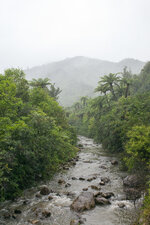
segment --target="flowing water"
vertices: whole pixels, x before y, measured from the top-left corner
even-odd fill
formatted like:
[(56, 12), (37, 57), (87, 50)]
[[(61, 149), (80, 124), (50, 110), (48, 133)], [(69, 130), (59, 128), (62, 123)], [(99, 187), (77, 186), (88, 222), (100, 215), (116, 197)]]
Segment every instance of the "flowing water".
[[(123, 179), (127, 174), (120, 171), (118, 165), (112, 165), (111, 160), (115, 158), (104, 152), (100, 145), (94, 144), (92, 139), (90, 139), (83, 137), (79, 137), (79, 143), (83, 144), (83, 148), (79, 155), (79, 159), (74, 166), (70, 166), (69, 170), (63, 170), (54, 176), (52, 180), (46, 183), (47, 186), (55, 192), (50, 194), (53, 198), (52, 200), (48, 200), (48, 196), (40, 196), (36, 197), (37, 192), (39, 191), (39, 187), (35, 187), (25, 191), (22, 197), (13, 202), (8, 201), (1, 204), (0, 207), (0, 225), (29, 225), (33, 224), (42, 225), (70, 225), (70, 221), (77, 216), (77, 213), (70, 210), (70, 205), (75, 198), (77, 196), (81, 193), (83, 188), (88, 188), (88, 191), (94, 192), (90, 186), (93, 185), (98, 185), (101, 180), (101, 177), (106, 177), (110, 179), (110, 182), (100, 188), (102, 192), (113, 192), (115, 196), (111, 200), (111, 205), (105, 206), (97, 206), (93, 209), (84, 212), (79, 215), (85, 220), (84, 225), (131, 225), (135, 216), (136, 218), (137, 209), (132, 201), (127, 201), (123, 189)], [(42, 210), (48, 210), (51, 212), (51, 216), (46, 218), (41, 215)], [(65, 184), (58, 184), (58, 179), (63, 179), (72, 186), (65, 187)], [(96, 176), (97, 178), (88, 183), (87, 179), (92, 176)], [(16, 208), (21, 210), (21, 214), (13, 214)], [(124, 203), (126, 207), (121, 208), (117, 205), (120, 203)], [(84, 180), (79, 180), (80, 176), (86, 179)], [(78, 178), (73, 181), (72, 177)]]

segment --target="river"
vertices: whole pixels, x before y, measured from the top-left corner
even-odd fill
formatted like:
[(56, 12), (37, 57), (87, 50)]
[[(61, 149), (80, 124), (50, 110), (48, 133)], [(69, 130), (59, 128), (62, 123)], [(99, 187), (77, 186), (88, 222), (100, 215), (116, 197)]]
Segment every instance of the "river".
[[(79, 143), (84, 146), (78, 155), (79, 159), (74, 166), (70, 166), (69, 170), (62, 170), (54, 176), (51, 181), (47, 181), (46, 185), (55, 192), (50, 194), (54, 199), (49, 200), (47, 195), (41, 196), (35, 195), (39, 192), (39, 187), (34, 187), (25, 191), (22, 196), (15, 201), (7, 201), (0, 204), (0, 225), (29, 225), (33, 224), (42, 225), (70, 225), (70, 221), (74, 218), (78, 217), (79, 215), (71, 210), (70, 209), (70, 205), (75, 198), (77, 196), (81, 193), (83, 188), (88, 188), (88, 191), (95, 192), (90, 186), (93, 185), (98, 185), (102, 177), (107, 177), (111, 181), (101, 186), (101, 192), (113, 192), (115, 196), (111, 198), (111, 204), (106, 206), (97, 206), (91, 210), (85, 211), (80, 214), (81, 218), (83, 218), (85, 225), (131, 225), (137, 213), (137, 209), (132, 201), (126, 200), (125, 194), (123, 190), (123, 179), (127, 174), (119, 170), (119, 165), (112, 165), (111, 162), (115, 158), (104, 151), (100, 145), (94, 144), (92, 139), (79, 136)], [(41, 217), (41, 210), (48, 210), (52, 213), (50, 217)], [(64, 184), (58, 184), (58, 179), (64, 180), (72, 186)], [(88, 178), (93, 176), (97, 177), (90, 182), (87, 181)], [(20, 214), (14, 214), (15, 209), (20, 209)], [(119, 203), (122, 203), (126, 206), (122, 208), (119, 207)], [(80, 177), (84, 178), (86, 180), (79, 180)]]

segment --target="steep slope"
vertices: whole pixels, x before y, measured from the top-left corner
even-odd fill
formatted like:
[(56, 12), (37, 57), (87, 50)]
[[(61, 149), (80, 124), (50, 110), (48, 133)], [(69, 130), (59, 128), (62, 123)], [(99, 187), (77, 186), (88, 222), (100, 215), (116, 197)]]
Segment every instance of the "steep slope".
[(42, 77), (49, 77), (51, 80), (53, 82), (63, 90), (60, 96), (60, 103), (66, 106), (71, 105), (75, 101), (81, 96), (90, 95), (90, 97), (93, 93), (94, 88), (95, 88), (100, 77), (111, 72), (113, 73), (117, 72), (121, 72), (125, 65), (134, 73), (139, 73), (145, 63), (138, 60), (130, 59), (125, 59), (117, 63), (97, 59), (89, 58), (81, 56), (76, 56), (78, 57), (68, 58), (64, 60), (43, 65), (31, 68), (25, 71), (27, 75), (27, 79)]

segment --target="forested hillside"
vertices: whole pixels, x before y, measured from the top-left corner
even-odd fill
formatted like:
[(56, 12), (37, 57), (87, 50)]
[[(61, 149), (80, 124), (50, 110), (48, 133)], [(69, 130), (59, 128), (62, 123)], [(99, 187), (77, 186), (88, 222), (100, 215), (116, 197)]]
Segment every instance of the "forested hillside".
[(5, 71), (5, 73), (0, 75), (0, 150), (0, 200), (2, 201), (6, 199), (12, 199), (19, 195), (23, 189), (29, 187), (39, 180), (44, 180), (52, 176), (54, 172), (58, 169), (60, 164), (66, 161), (76, 153), (76, 149), (74, 146), (76, 142), (76, 136), (71, 126), (67, 123), (63, 109), (56, 101), (60, 92), (60, 90), (50, 83), (49, 79), (42, 79), (34, 80), (30, 83), (25, 79), (25, 75), (23, 71), (18, 69), (9, 69)]
[[(102, 143), (103, 148), (121, 157), (123, 167), (128, 169), (132, 173), (136, 173), (142, 177), (144, 177), (148, 185), (149, 181), (150, 163), (150, 62), (148, 62), (138, 75), (134, 75), (125, 67), (122, 73), (111, 73), (102, 77), (99, 81), (97, 86), (94, 91), (100, 94), (97, 98), (90, 99), (86, 97), (82, 97), (79, 102), (76, 103), (71, 107), (67, 109), (67, 115), (71, 125), (73, 125), (78, 133), (90, 137), (94, 138), (97, 143)], [(145, 206), (143, 210), (142, 219), (143, 222), (138, 224), (150, 225), (150, 196), (148, 193), (145, 198)]]
[(102, 60), (80, 56), (76, 56), (78, 57), (68, 58), (64, 60), (43, 65), (31, 68), (26, 70), (27, 78), (29, 79), (43, 77), (41, 78), (47, 77), (54, 81), (56, 84), (62, 91), (60, 95), (60, 99), (59, 100), (61, 104), (65, 106), (69, 106), (76, 101), (78, 101), (81, 96), (93, 96), (94, 89), (100, 77), (104, 75), (104, 74), (121, 72), (126, 65), (130, 71), (131, 70), (133, 74), (135, 73), (139, 73), (145, 63), (141, 61), (133, 59), (125, 59), (118, 62), (113, 62)]

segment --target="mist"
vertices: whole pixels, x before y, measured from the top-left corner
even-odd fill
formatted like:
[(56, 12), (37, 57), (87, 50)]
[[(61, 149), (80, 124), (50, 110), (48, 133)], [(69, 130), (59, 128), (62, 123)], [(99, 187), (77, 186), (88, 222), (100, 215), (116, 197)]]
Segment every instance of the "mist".
[(54, 0), (21, 0), (0, 0), (0, 50), (1, 54), (0, 59), (0, 71), (9, 67), (19, 67), (23, 69), (37, 65), (39, 65), (61, 60), (70, 57), (79, 56), (79, 55), (117, 62), (125, 58), (134, 58), (144, 61), (148, 61), (150, 55), (149, 51), (150, 47), (150, 35), (149, 26), (150, 16), (149, 12), (150, 4), (150, 0), (120, 0), (75, 0)]

